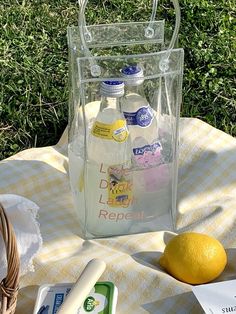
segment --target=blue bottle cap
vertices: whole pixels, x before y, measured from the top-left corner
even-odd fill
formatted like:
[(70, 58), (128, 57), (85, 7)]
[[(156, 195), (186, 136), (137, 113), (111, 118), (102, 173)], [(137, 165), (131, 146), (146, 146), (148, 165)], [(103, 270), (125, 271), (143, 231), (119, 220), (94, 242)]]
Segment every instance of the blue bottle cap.
[(111, 97), (120, 97), (124, 95), (124, 82), (120, 81), (104, 81), (101, 83), (100, 92), (102, 96)]
[(141, 74), (141, 76), (143, 75), (143, 71), (142, 71), (141, 67), (140, 67), (137, 65), (129, 65), (125, 67), (124, 67), (121, 72), (126, 76), (132, 76), (137, 74)]
[(137, 86), (142, 84), (144, 80), (144, 75), (142, 67), (138, 65), (127, 65), (129, 66), (125, 66), (121, 71), (122, 77), (130, 79), (125, 80), (125, 84), (129, 86)]

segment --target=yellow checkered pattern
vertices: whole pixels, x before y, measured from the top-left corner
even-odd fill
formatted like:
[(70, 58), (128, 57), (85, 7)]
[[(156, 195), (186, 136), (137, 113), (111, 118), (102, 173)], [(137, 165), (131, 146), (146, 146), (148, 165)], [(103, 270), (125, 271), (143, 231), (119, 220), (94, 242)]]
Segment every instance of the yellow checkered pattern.
[[(107, 269), (100, 279), (114, 282), (119, 292), (117, 314), (168, 313), (193, 314), (202, 312), (201, 308), (191, 291), (191, 285), (180, 282), (173, 278), (162, 270), (156, 262), (172, 234), (168, 231), (154, 232), (150, 233), (93, 240), (84, 240), (78, 236), (79, 227), (73, 207), (68, 175), (67, 138), (66, 131), (57, 146), (51, 147), (28, 149), (0, 163), (0, 193), (11, 193), (21, 195), (30, 199), (40, 206), (38, 219), (44, 243), (42, 249), (34, 260), (35, 272), (29, 273), (21, 278), (17, 309), (16, 314), (32, 314), (39, 285), (47, 283), (74, 282), (89, 260), (93, 258), (103, 258), (107, 264)], [(230, 136), (197, 119), (180, 119), (180, 149), (178, 199), (178, 213), (177, 220), (179, 233), (188, 230), (207, 233), (219, 239), (227, 249), (228, 257), (228, 264), (224, 272), (218, 280), (224, 280), (236, 278), (236, 146), (236, 140)]]

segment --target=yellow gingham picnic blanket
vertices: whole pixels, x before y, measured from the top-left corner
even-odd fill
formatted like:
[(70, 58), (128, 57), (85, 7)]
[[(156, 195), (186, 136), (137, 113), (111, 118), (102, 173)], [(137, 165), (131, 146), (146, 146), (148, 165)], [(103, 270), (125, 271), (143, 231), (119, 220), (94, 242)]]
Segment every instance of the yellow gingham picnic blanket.
[[(90, 259), (95, 258), (101, 258), (107, 263), (107, 267), (100, 280), (114, 282), (119, 291), (117, 310), (117, 314), (170, 313), (204, 313), (191, 291), (191, 285), (180, 282), (163, 271), (157, 262), (172, 234), (166, 230), (156, 232), (92, 240), (84, 240), (78, 236), (78, 225), (74, 211), (68, 176), (67, 138), (66, 131), (57, 145), (52, 147), (28, 149), (0, 162), (0, 194), (9, 193), (21, 195), (30, 199), (40, 206), (38, 219), (44, 243), (42, 249), (34, 259), (35, 272), (26, 274), (21, 278), (17, 309), (16, 314), (32, 314), (39, 285), (47, 283), (74, 282)], [(227, 250), (228, 262), (226, 269), (217, 281), (232, 279), (236, 278), (236, 139), (220, 131), (197, 119), (182, 118), (180, 122), (180, 150), (178, 196), (178, 232), (189, 231), (203, 232), (218, 238)]]

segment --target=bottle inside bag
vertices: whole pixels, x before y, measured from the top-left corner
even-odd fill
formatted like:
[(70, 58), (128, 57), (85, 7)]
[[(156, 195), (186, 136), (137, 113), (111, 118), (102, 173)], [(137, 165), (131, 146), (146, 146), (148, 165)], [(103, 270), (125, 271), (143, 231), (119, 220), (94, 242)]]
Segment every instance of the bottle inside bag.
[(132, 206), (133, 200), (133, 184), (131, 168), (131, 143), (126, 121), (121, 110), (121, 100), (124, 93), (124, 83), (119, 81), (105, 81), (101, 83), (100, 91), (101, 97), (100, 109), (89, 130), (87, 145), (86, 182), (86, 187), (87, 199), (86, 205), (87, 209), (86, 214), (86, 225), (89, 232), (98, 236), (122, 234), (128, 232), (130, 226), (133, 218)]
[(127, 122), (130, 134), (132, 150), (132, 154), (133, 166), (136, 166), (138, 169), (145, 168), (156, 165), (159, 161), (160, 158), (161, 144), (158, 140), (158, 130), (155, 110), (150, 105), (146, 98), (143, 86), (144, 80), (144, 74), (142, 68), (136, 64), (131, 66), (127, 66), (122, 69), (122, 73), (123, 77), (129, 79), (125, 81), (126, 87), (126, 91), (122, 103), (122, 110)]
[(159, 128), (156, 111), (150, 105), (145, 95), (144, 86), (144, 76), (143, 69), (138, 65), (130, 65), (122, 68), (122, 75), (125, 79), (125, 94), (122, 103), (122, 110), (127, 122), (131, 140), (133, 178), (134, 208), (138, 211), (144, 210), (145, 214), (145, 219), (152, 219), (157, 215), (166, 212), (169, 205), (167, 198), (170, 194), (169, 177), (170, 177), (169, 166), (164, 164), (164, 157), (163, 147), (159, 137)]

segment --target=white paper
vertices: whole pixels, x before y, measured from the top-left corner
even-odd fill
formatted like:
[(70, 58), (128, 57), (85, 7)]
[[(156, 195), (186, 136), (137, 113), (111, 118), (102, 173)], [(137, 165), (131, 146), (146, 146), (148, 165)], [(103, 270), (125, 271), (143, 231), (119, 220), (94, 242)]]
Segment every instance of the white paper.
[(236, 280), (227, 281), (215, 283), (196, 286), (192, 288), (192, 290), (205, 312), (207, 314), (213, 314), (236, 313)]

